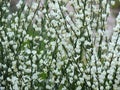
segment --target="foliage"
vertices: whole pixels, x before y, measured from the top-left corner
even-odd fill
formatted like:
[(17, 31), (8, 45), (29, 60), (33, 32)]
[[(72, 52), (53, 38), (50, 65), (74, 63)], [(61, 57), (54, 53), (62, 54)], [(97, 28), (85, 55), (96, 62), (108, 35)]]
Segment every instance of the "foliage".
[[(10, 4), (3, 1), (0, 7), (0, 84), (2, 89), (9, 90), (119, 90), (120, 88), (120, 54), (120, 14), (117, 18), (117, 23), (113, 33), (112, 38), (107, 37), (106, 32), (106, 24), (107, 18), (109, 14), (110, 9), (109, 5), (108, 0), (72, 0), (67, 3), (62, 0), (56, 0), (54, 1), (50, 0), (46, 0), (43, 5), (39, 1), (33, 2), (31, 6), (24, 3), (20, 0), (20, 1), (17, 5), (17, 11), (13, 12), (10, 11)], [(65, 5), (68, 4), (69, 8)]]

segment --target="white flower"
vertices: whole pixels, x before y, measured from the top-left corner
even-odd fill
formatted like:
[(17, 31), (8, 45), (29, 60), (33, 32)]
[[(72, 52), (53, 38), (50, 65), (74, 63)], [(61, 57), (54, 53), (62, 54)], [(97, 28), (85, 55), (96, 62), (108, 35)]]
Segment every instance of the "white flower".
[(33, 78), (34, 80), (38, 78), (38, 73), (34, 73), (32, 76), (32, 80)]
[(9, 20), (11, 20), (12, 16), (10, 13), (7, 18)]
[(14, 36), (14, 32), (7, 32), (7, 34), (9, 37), (13, 37)]
[(26, 62), (26, 65), (31, 65), (31, 61), (30, 60)]
[(27, 17), (28, 20), (31, 21), (34, 15), (34, 12), (31, 12)]
[(38, 5), (39, 4), (34, 2), (31, 7), (33, 10), (36, 10), (38, 6)]
[(65, 86), (61, 89), (63, 90), (67, 90), (67, 88)]
[(102, 86), (100, 86), (100, 90), (104, 90), (104, 87)]
[(38, 52), (36, 50), (32, 50), (32, 54), (34, 55)]
[(102, 70), (101, 67), (96, 68), (98, 69), (98, 73), (101, 73)]
[(58, 61), (57, 66), (59, 70), (64, 63), (62, 61)]
[(77, 90), (81, 90), (82, 88), (83, 87), (79, 86), (75, 89)]
[(12, 45), (14, 44), (14, 41), (10, 41), (9, 44)]
[(25, 5), (24, 10), (24, 11), (28, 11), (29, 10), (27, 5)]
[(110, 86), (108, 84), (105, 88), (106, 90), (110, 90)]
[(91, 69), (91, 73), (94, 74), (96, 73), (96, 67), (94, 65)]
[(102, 35), (103, 37), (103, 31), (99, 29), (98, 31), (99, 35)]
[(37, 59), (36, 55), (33, 55), (33, 63), (35, 63)]
[(21, 64), (19, 67), (20, 70), (23, 70), (23, 68)]
[(87, 81), (87, 84), (90, 88), (91, 84), (90, 81)]
[(59, 4), (56, 2), (54, 5), (54, 9), (59, 10)]
[(106, 61), (105, 64), (106, 67), (108, 67), (110, 63), (111, 62)]
[(7, 81), (11, 81), (12, 80), (8, 77), (7, 76)]
[(86, 38), (82, 37), (80, 39), (81, 43), (83, 41), (85, 41), (85, 39)]
[(44, 8), (42, 12), (45, 13), (48, 11), (45, 9)]
[(77, 81), (77, 82), (78, 87), (81, 83), (80, 81)]
[(25, 51), (28, 55), (29, 53), (30, 55), (31, 51), (30, 49), (26, 49)]
[(60, 71), (57, 69), (53, 71), (56, 75), (60, 75)]
[(7, 9), (7, 7), (2, 7), (2, 10), (6, 11)]
[(110, 73), (108, 76), (109, 81), (110, 80), (114, 79), (113, 78), (113, 77)]
[(15, 17), (15, 22), (17, 23), (19, 19), (18, 17)]
[(51, 90), (52, 88), (50, 85), (46, 85), (46, 89), (47, 89)]
[(66, 19), (69, 23), (71, 20), (69, 16), (67, 14)]
[(64, 77), (63, 76), (61, 83), (61, 84), (65, 84), (65, 82), (66, 78)]
[(111, 4), (112, 6), (115, 5), (115, 1), (113, 0), (111, 0)]
[(17, 49), (17, 44), (15, 44), (14, 46), (13, 44), (13, 49)]
[(19, 0), (18, 4), (15, 6), (19, 9), (20, 9), (22, 4), (23, 4), (23, 0)]
[(26, 31), (24, 29), (22, 32), (23, 37), (25, 34), (26, 36)]
[(14, 84), (12, 85), (17, 84), (18, 80), (19, 79), (15, 76), (12, 76), (11, 81), (11, 82)]
[(19, 86), (16, 84), (14, 86), (13, 84), (13, 89), (15, 90), (19, 90)]
[(25, 69), (26, 74), (27, 73), (31, 73), (31, 69), (29, 68), (30, 69)]
[(36, 64), (32, 64), (33, 69), (37, 69), (37, 65)]

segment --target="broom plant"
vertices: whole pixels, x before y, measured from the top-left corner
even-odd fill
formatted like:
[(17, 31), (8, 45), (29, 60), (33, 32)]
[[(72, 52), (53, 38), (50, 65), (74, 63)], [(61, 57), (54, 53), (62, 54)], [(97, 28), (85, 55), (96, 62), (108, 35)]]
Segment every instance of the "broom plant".
[[(120, 81), (119, 77), (120, 71), (120, 57), (119, 59), (120, 53), (120, 28), (119, 24), (120, 20), (120, 14), (117, 18), (117, 23), (110, 41), (105, 32), (106, 28), (107, 18), (110, 13), (110, 9), (108, 0), (75, 0), (71, 1), (55, 0), (49, 1), (51, 0), (45, 0), (45, 3), (40, 3), (43, 1), (35, 1), (30, 5), (27, 4), (21, 0), (20, 0), (16, 6), (16, 11), (12, 12), (10, 8), (10, 1), (0, 1), (0, 86), (2, 90), (120, 90)], [(65, 5), (71, 6), (72, 10), (68, 9), (70, 8)]]

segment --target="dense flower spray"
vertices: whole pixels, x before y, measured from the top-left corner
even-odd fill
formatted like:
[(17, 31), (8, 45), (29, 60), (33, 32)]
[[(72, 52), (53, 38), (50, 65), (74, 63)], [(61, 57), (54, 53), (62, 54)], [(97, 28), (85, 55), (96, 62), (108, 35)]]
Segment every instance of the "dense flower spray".
[(11, 7), (10, 3), (6, 1), (0, 1), (0, 85), (1, 89), (6, 90), (90, 90), (88, 89), (95, 90), (120, 90), (120, 78), (119, 80), (120, 72), (120, 25), (119, 27), (120, 19), (120, 15), (117, 16), (116, 21), (116, 26), (114, 26), (113, 31), (111, 38), (108, 37), (106, 33), (107, 28), (107, 19), (110, 14), (110, 4), (115, 3), (108, 0), (63, 0), (46, 0), (43, 2), (39, 0), (34, 1), (31, 5), (30, 2), (26, 3), (21, 0), (16, 4), (16, 10), (11, 11), (10, 7)]

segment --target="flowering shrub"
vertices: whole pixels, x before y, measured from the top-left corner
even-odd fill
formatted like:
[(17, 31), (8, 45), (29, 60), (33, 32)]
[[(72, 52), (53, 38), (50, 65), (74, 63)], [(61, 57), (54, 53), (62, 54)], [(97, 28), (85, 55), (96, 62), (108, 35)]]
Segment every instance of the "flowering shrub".
[(16, 5), (18, 11), (10, 12), (10, 4), (6, 1), (8, 0), (4, 0), (0, 2), (0, 85), (2, 90), (119, 90), (120, 88), (120, 43), (120, 15), (117, 16), (116, 23), (117, 23), (111, 38), (107, 37), (106, 32), (107, 18), (110, 12), (110, 0), (73, 0), (69, 1), (70, 8), (72, 8), (72, 10), (66, 7), (67, 1), (61, 0), (56, 0), (54, 1), (50, 0), (46, 0), (42, 6), (40, 1), (33, 2), (30, 6), (21, 1)]

